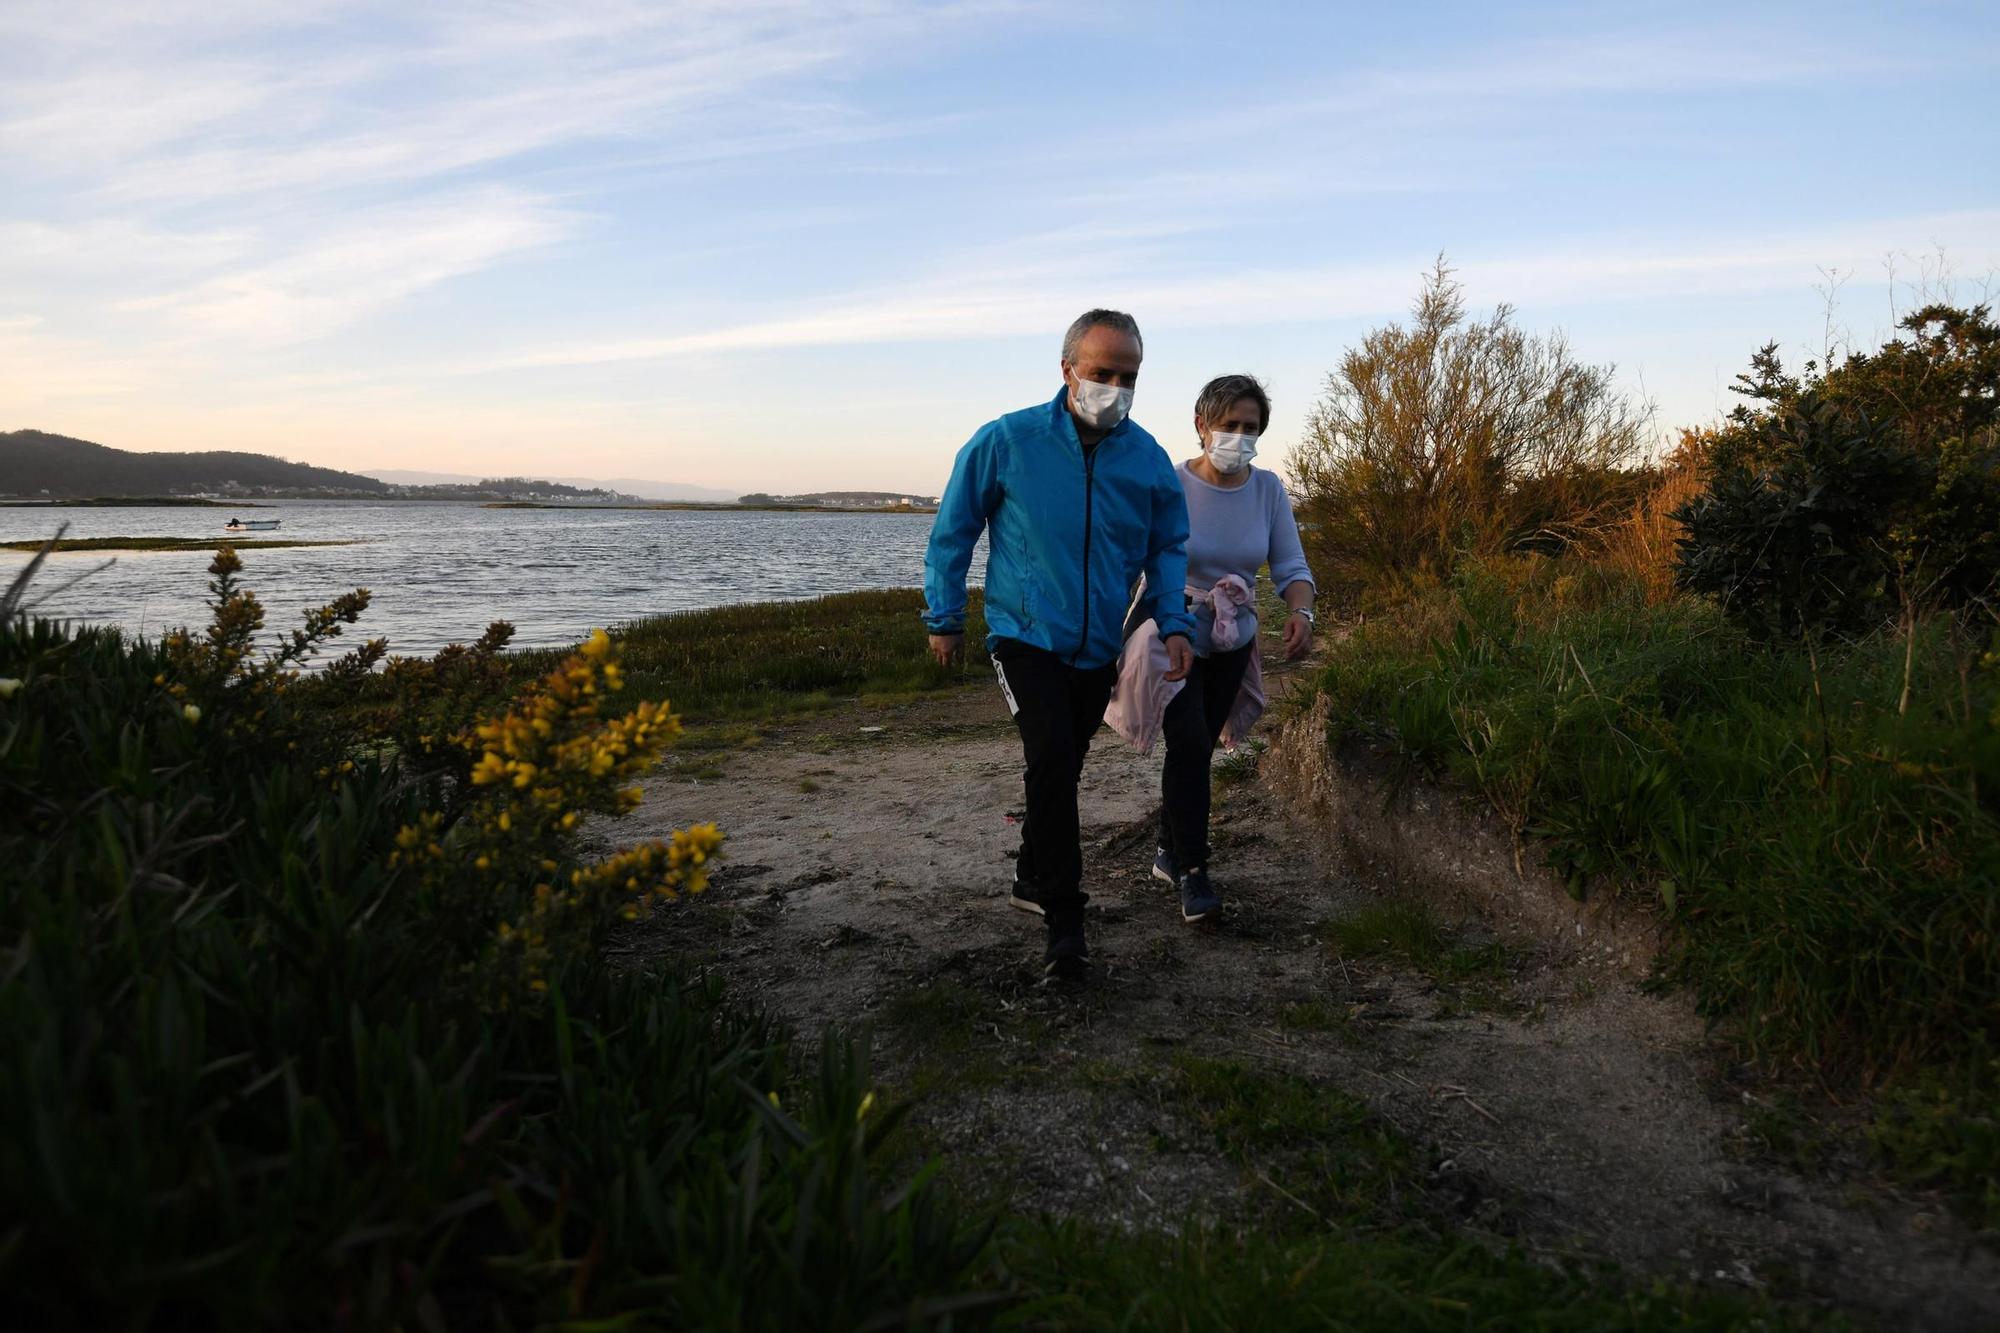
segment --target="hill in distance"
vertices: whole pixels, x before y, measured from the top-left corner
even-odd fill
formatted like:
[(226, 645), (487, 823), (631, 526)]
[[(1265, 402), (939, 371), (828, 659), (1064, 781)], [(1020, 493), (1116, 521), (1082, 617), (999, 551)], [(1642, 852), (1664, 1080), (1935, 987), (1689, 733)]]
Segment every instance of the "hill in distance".
[(129, 451), (38, 430), (0, 432), (0, 496), (41, 499), (168, 497), (194, 495), (485, 500), (520, 499), (594, 502), (639, 499), (733, 503), (733, 491), (639, 480), (504, 478), (412, 471), (383, 471), (373, 475), (293, 462), (268, 455), (238, 451), (164, 452)]
[(389, 486), (375, 478), (254, 453), (231, 451), (179, 452), (134, 452), (36, 430), (18, 430), (0, 434), (0, 494), (52, 498), (184, 495), (202, 493), (260, 494), (291, 493), (368, 495), (389, 493)]

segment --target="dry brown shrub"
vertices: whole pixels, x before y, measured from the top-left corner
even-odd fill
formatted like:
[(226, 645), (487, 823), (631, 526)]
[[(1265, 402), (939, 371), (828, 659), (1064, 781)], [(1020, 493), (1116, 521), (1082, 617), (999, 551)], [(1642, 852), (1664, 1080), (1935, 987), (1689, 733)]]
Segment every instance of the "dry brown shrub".
[(1346, 354), (1330, 376), (1291, 460), (1302, 532), (1325, 598), (1358, 609), (1393, 605), (1451, 580), (1461, 560), (1585, 549), (1630, 509), (1647, 413), (1616, 390), (1613, 367), (1581, 363), (1559, 333), (1533, 334), (1519, 329), (1505, 304), (1480, 320), (1468, 315), (1461, 287), (1441, 258), (1424, 282), (1408, 323), (1380, 327)]
[(1644, 586), (1648, 604), (1657, 604), (1675, 596), (1674, 562), (1681, 525), (1672, 517), (1676, 510), (1703, 490), (1707, 481), (1707, 457), (1713, 434), (1709, 429), (1683, 429), (1679, 442), (1660, 464), (1655, 480), (1634, 504), (1625, 519), (1603, 531), (1592, 554), (1596, 561)]

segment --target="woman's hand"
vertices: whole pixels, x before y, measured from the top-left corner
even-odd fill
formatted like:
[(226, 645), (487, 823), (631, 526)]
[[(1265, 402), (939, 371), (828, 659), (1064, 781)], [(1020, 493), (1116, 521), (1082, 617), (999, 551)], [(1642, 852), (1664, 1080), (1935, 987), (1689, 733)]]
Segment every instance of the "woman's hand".
[(1313, 624), (1295, 609), (1288, 617), (1283, 629), (1282, 643), (1285, 659), (1289, 661), (1300, 659), (1311, 649), (1313, 634)]

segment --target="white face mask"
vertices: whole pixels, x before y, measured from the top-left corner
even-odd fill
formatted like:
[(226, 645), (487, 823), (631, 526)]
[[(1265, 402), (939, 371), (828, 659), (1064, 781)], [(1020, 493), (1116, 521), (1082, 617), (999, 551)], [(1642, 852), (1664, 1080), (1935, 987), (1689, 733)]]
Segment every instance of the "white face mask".
[(1095, 430), (1108, 430), (1114, 427), (1128, 415), (1133, 399), (1133, 390), (1079, 379), (1071, 394), (1071, 402), (1078, 417)]
[(1238, 473), (1256, 456), (1258, 436), (1250, 434), (1214, 432), (1207, 447), (1208, 459), (1218, 472), (1227, 475)]

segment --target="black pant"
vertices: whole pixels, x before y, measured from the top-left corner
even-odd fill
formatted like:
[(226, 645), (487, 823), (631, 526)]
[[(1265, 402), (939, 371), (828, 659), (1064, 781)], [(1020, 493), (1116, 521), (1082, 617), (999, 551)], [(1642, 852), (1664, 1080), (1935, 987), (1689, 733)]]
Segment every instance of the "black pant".
[(1206, 865), (1210, 852), (1207, 835), (1211, 804), (1210, 768), (1212, 753), (1239, 692), (1253, 646), (1248, 644), (1235, 650), (1197, 659), (1183, 687), (1169, 704), (1162, 720), (1166, 751), (1162, 782), (1161, 843), (1171, 851), (1181, 872)]
[(993, 656), (1000, 682), (1022, 738), (1025, 760), (1026, 804), (1017, 874), (1052, 918), (1080, 910), (1084, 903), (1077, 786), (1091, 737), (1102, 721), (1116, 677), (1116, 665), (1085, 669), (1070, 666), (1056, 653), (1004, 638), (996, 644)]

